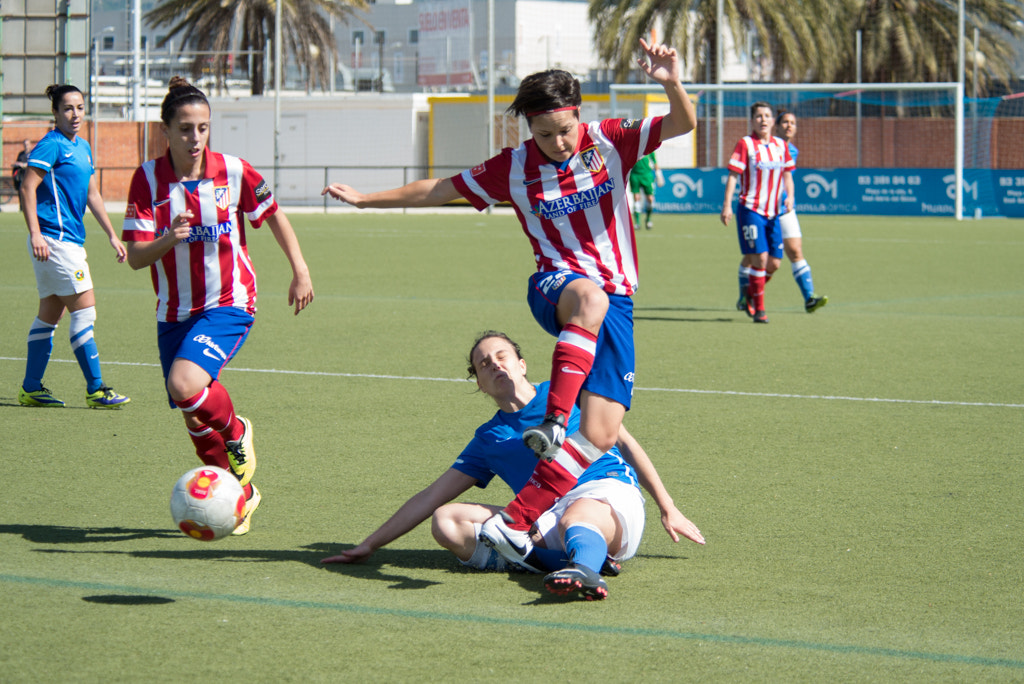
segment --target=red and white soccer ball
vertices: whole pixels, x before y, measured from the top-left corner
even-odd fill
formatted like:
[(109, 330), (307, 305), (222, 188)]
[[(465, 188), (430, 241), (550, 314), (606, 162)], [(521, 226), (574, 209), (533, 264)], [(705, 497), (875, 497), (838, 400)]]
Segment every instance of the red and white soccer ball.
[(171, 514), (177, 527), (188, 536), (203, 541), (212, 541), (229, 535), (242, 520), (245, 503), (245, 495), (239, 482), (233, 474), (223, 469), (210, 466), (203, 466), (186, 472), (175, 484), (170, 501)]

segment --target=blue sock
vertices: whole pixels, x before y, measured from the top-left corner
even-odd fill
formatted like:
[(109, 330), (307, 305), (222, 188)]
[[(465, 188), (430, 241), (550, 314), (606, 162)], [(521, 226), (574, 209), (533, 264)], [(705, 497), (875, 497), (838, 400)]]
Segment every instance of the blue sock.
[(805, 302), (811, 298), (814, 293), (813, 281), (810, 267), (805, 259), (803, 259), (792, 264), (792, 270), (793, 276), (802, 294)]
[(742, 265), (739, 268), (739, 284), (740, 298), (748, 296), (750, 268)]
[(568, 561), (565, 551), (558, 549), (551, 549), (539, 547), (534, 547), (531, 554), (535, 556), (536, 560), (547, 569), (553, 571), (561, 569), (565, 567)]
[(27, 339), (27, 359), (25, 376), (22, 386), (28, 393), (40, 390), (42, 386), (42, 382), (53, 348), (53, 336), (57, 326), (46, 323), (36, 318), (30, 328)]
[(599, 572), (608, 554), (607, 543), (602, 533), (595, 527), (588, 523), (574, 523), (565, 533), (564, 544), (569, 558), (577, 565), (581, 565), (595, 572)]
[(95, 307), (89, 307), (70, 313), (70, 330), (69, 330), (71, 346), (87, 383), (87, 393), (92, 393), (98, 390), (103, 384), (100, 367), (98, 351), (94, 338)]

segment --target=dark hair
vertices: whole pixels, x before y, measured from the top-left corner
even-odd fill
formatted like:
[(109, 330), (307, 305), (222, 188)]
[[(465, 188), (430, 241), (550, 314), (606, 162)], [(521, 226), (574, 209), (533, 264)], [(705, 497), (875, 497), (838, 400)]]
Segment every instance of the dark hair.
[(201, 90), (190, 84), (187, 80), (180, 76), (175, 76), (170, 79), (168, 92), (161, 105), (161, 120), (168, 126), (180, 108), (186, 105), (197, 104), (205, 104), (209, 109), (210, 106), (206, 96)]
[(756, 115), (756, 111), (761, 108), (767, 108), (774, 115), (774, 108), (768, 103), (763, 101), (759, 101), (753, 103), (750, 108), (750, 114), (751, 120)]
[(789, 115), (793, 117), (796, 122), (796, 117), (795, 113), (784, 109), (780, 108), (776, 115), (776, 119), (780, 124), (785, 115)]
[(476, 377), (476, 370), (472, 358), (473, 354), (478, 346), (485, 340), (492, 338), (497, 338), (502, 339), (509, 343), (513, 349), (518, 360), (523, 359), (520, 346), (506, 334), (502, 332), (493, 330), (486, 330), (477, 337), (472, 346), (467, 357), (468, 365), (467, 370), (469, 379)]
[(65, 96), (71, 92), (82, 94), (76, 86), (68, 84), (60, 85), (55, 84), (48, 86), (45, 90), (45, 95), (50, 99), (53, 112), (57, 112)]
[(526, 116), (569, 107), (579, 107), (582, 102), (579, 81), (566, 71), (555, 69), (531, 74), (522, 80), (514, 100), (505, 112), (513, 116)]

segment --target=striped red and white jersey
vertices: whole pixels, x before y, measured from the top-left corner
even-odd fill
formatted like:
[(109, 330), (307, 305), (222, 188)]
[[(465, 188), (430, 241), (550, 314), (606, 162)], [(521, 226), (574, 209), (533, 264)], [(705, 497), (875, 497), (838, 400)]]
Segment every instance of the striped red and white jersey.
[(193, 213), (190, 237), (182, 241), (151, 266), (151, 274), (157, 298), (157, 321), (176, 322), (217, 307), (235, 307), (253, 314), (256, 310), (256, 275), (247, 250), (243, 213), (256, 229), (279, 208), (271, 191), (261, 175), (244, 160), (207, 150), (205, 177), (197, 182), (178, 182), (169, 155), (146, 162), (136, 170), (131, 181), (122, 234), (123, 242), (146, 242), (154, 240), (168, 232), (173, 218), (187, 210)]
[(769, 218), (774, 218), (780, 213), (782, 197), (784, 172), (795, 170), (795, 161), (791, 156), (786, 142), (778, 137), (771, 137), (768, 142), (762, 142), (757, 136), (749, 135), (743, 137), (737, 144), (728, 163), (729, 171), (739, 174), (740, 193), (739, 204), (754, 212)]
[(494, 157), (477, 166), (451, 178), (459, 192), (479, 210), (500, 202), (511, 203), (533, 248), (538, 270), (544, 272), (566, 269), (586, 276), (611, 294), (632, 295), (638, 286), (638, 262), (628, 194), (628, 177), (631, 169), (639, 160), (659, 147), (662, 116), (635, 120), (613, 119), (581, 124), (576, 151), (563, 168), (544, 157), (531, 137), (516, 149), (507, 148)]

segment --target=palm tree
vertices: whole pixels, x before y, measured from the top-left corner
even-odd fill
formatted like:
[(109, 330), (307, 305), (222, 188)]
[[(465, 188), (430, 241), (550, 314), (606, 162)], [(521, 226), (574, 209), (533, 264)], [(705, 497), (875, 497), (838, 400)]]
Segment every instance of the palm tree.
[[(956, 49), (958, 20), (955, 3), (946, 3), (941, 0), (861, 0), (853, 6), (854, 30), (859, 29), (863, 32), (864, 78), (865, 82), (908, 81), (957, 81), (958, 58)], [(985, 93), (997, 82), (1006, 82), (1013, 78), (1013, 42), (1019, 43), (1024, 37), (1024, 3), (1001, 0), (973, 0), (968, 4), (967, 25), (967, 69), (968, 93), (971, 89), (974, 54), (973, 26), (980, 27), (978, 51), (985, 61), (979, 60), (979, 93)], [(842, 75), (848, 77), (853, 74), (854, 62), (850, 59), (849, 66)]]
[[(639, 37), (646, 37), (660, 19), (665, 36), (664, 41), (676, 47), (683, 54), (693, 56), (691, 79), (697, 81), (708, 80), (717, 54), (717, 41), (727, 27), (732, 36), (745, 36), (751, 31), (765, 51), (770, 67), (769, 80), (794, 82), (814, 78), (827, 81), (840, 67), (840, 46), (830, 35), (837, 14), (836, 3), (825, 0), (809, 0), (799, 3), (782, 0), (723, 0), (723, 16), (727, 26), (716, 26), (716, 0), (702, 0), (687, 4), (678, 0), (590, 0), (589, 15), (594, 26), (598, 53), (613, 69), (617, 80), (623, 80), (632, 69)], [(743, 41), (738, 41), (737, 49), (744, 49)]]
[[(165, 0), (144, 15), (152, 28), (171, 27), (161, 46), (178, 34), (189, 37), (182, 43), (182, 50), (229, 52), (234, 51), (253, 51), (259, 54), (251, 61), (252, 67), (249, 77), (253, 96), (262, 94), (265, 87), (264, 61), (258, 56), (265, 51), (274, 34), (275, 0)], [(355, 10), (365, 10), (369, 6), (367, 0), (282, 0), (282, 54), (291, 55), (307, 75), (307, 88), (326, 87), (333, 75), (331, 71), (332, 58), (337, 59), (337, 48), (328, 17), (347, 21)], [(204, 66), (212, 65), (219, 87), (229, 70), (227, 57), (211, 60), (199, 55), (192, 65), (192, 78), (198, 77)]]
[[(693, 58), (691, 79), (698, 82), (712, 80), (718, 39), (726, 28), (736, 37), (752, 32), (768, 59), (770, 71), (765, 78), (777, 82), (853, 82), (856, 77), (856, 33), (862, 30), (864, 82), (896, 82), (956, 81), (957, 77), (956, 29), (958, 24), (955, 3), (938, 0), (761, 0), (722, 0), (725, 26), (716, 26), (716, 0), (590, 0), (589, 13), (594, 26), (598, 55), (613, 68), (616, 80), (624, 80), (632, 69), (638, 40), (660, 22), (667, 42)], [(1024, 4), (1018, 0), (971, 0), (967, 26), (980, 26), (979, 50), (985, 61), (979, 60), (979, 91), (984, 92), (996, 82), (1012, 79), (1013, 45), (1024, 37)], [(973, 31), (968, 30), (968, 83), (974, 60)], [(746, 47), (738, 40), (737, 50)]]

